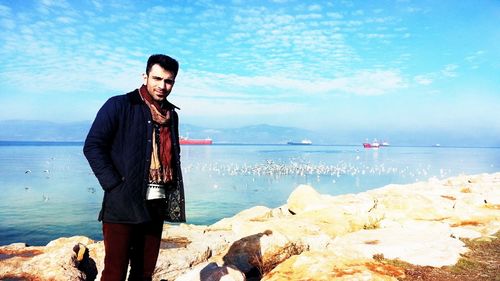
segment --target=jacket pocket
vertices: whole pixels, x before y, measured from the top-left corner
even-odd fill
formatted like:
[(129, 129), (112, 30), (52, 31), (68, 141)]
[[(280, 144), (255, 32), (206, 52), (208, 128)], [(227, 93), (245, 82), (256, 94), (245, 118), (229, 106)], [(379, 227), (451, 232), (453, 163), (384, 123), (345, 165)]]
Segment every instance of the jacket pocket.
[(125, 182), (125, 177), (122, 177), (121, 180), (116, 183), (115, 184), (104, 187), (103, 186), (104, 191), (109, 192), (110, 192), (120, 187), (121, 186), (123, 186)]

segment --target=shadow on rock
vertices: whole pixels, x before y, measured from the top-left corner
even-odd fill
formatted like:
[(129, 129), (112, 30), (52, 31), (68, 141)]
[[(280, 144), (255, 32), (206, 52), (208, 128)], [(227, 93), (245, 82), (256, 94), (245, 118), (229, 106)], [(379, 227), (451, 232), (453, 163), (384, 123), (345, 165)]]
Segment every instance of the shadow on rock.
[(272, 230), (266, 230), (266, 231), (245, 237), (233, 243), (224, 257), (223, 256), (224, 265), (229, 266), (233, 266), (245, 273), (246, 278), (249, 280), (260, 280), (264, 271), (260, 239), (264, 236), (272, 235)]
[(90, 257), (88, 248), (87, 248), (82, 244), (78, 244), (73, 247), (73, 250), (76, 254), (77, 264), (77, 268), (84, 273), (86, 277), (85, 281), (92, 281), (96, 280), (98, 273), (96, 262), (91, 258)]

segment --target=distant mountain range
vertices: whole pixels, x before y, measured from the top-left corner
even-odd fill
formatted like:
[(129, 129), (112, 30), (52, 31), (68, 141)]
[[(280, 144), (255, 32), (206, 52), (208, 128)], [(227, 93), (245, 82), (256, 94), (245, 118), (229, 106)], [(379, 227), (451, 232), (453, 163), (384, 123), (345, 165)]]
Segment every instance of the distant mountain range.
[(4, 121), (0, 121), (0, 140), (7, 141), (83, 141), (90, 127), (91, 122), (87, 121), (64, 123), (51, 122), (47, 121), (27, 120), (8, 120)]
[[(197, 126), (189, 124), (180, 124), (180, 135), (190, 138), (209, 138), (213, 139), (214, 143), (232, 143), (255, 144), (274, 144), (285, 143), (292, 140), (296, 141), (305, 138), (313, 138), (315, 134), (314, 132), (298, 128), (274, 126), (264, 124), (237, 128), (216, 129)], [(91, 125), (91, 121), (87, 121), (64, 123), (60, 123), (44, 121), (26, 120), (9, 120), (5, 121), (0, 121), (0, 141), (83, 141), (85, 138)]]
[(299, 128), (275, 126), (264, 124), (248, 126), (237, 128), (215, 129), (200, 127), (188, 124), (181, 124), (180, 129), (180, 134), (189, 138), (211, 138), (216, 143), (232, 143), (255, 144), (283, 144), (292, 140), (296, 141), (306, 138), (313, 138), (316, 134), (315, 132)]
[[(235, 128), (210, 128), (181, 123), (180, 128), (180, 135), (193, 139), (203, 138), (211, 138), (215, 144), (284, 144), (290, 141), (300, 141), (304, 139), (310, 139), (315, 144), (358, 145), (365, 141), (372, 141), (375, 137), (380, 141), (387, 140), (391, 145), (400, 146), (430, 146), (438, 144), (445, 146), (500, 147), (500, 132), (489, 130), (485, 133), (480, 133), (469, 130), (454, 131), (422, 129), (418, 130), (411, 128), (396, 130), (389, 128), (358, 129), (354, 128), (341, 129), (337, 128), (325, 128), (322, 132), (318, 132), (294, 127), (275, 126), (264, 124), (254, 125)], [(0, 122), (0, 141), (26, 141), (65, 142), (80, 142), (84, 140), (91, 125), (91, 121), (86, 121), (63, 123), (45, 121), (9, 120)]]

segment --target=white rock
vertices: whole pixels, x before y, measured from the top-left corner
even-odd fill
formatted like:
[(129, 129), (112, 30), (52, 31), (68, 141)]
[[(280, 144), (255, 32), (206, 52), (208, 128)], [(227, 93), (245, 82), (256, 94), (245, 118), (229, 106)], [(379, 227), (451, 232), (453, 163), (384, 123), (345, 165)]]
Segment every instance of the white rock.
[(461, 254), (467, 251), (463, 242), (455, 238), (451, 237), (451, 229), (447, 224), (435, 222), (409, 221), (399, 226), (395, 226), (386, 228), (369, 230), (362, 230), (339, 237), (334, 241), (330, 248), (345, 256), (351, 256), (356, 253), (365, 258), (371, 258), (376, 254), (383, 254), (385, 258), (402, 260), (417, 265), (438, 267), (455, 264), (458, 260)]

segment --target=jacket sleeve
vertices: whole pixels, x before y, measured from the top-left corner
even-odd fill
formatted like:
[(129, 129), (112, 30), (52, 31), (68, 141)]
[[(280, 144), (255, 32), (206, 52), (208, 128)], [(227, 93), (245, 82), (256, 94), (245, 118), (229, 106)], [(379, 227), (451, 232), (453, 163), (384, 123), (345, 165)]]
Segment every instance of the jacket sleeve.
[(116, 99), (111, 98), (106, 102), (98, 112), (85, 141), (83, 152), (89, 163), (91, 168), (103, 189), (108, 191), (120, 184), (123, 180), (112, 161), (111, 152), (112, 146), (118, 125), (119, 117), (118, 108), (116, 103)]

